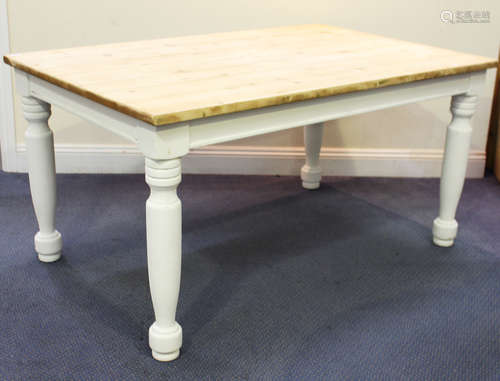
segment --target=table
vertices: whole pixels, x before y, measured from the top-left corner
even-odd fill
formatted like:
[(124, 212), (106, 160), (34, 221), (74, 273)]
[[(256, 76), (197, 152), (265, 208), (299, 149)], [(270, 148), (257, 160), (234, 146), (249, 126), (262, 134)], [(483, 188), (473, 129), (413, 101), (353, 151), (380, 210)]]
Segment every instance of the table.
[(145, 179), (151, 190), (146, 206), (147, 252), (150, 289), (156, 320), (149, 329), (149, 342), (154, 359), (167, 362), (178, 357), (182, 341), (182, 329), (175, 319), (181, 272), (181, 203), (175, 191), (181, 180), (181, 158), (193, 148), (300, 126), (304, 126), (306, 158), (301, 173), (302, 187), (313, 190), (319, 187), (321, 176), (319, 158), (324, 121), (438, 97), (451, 96), (452, 122), (448, 125), (440, 189), (440, 210), (432, 228), (434, 244), (441, 246), (452, 246), (457, 233), (455, 214), (464, 182), (471, 131), (470, 121), (487, 68), (496, 67), (496, 60), (398, 40), (326, 25), (296, 26), (172, 38), (8, 55), (3, 60), (15, 69), (16, 87), (22, 98), (23, 112), (29, 124), (25, 136), (28, 153), (30, 187), (39, 229), (34, 238), (35, 249), (41, 262), (53, 262), (61, 257), (62, 237), (55, 227), (56, 186), (53, 136), (48, 124), (52, 103), (136, 143), (145, 157)]

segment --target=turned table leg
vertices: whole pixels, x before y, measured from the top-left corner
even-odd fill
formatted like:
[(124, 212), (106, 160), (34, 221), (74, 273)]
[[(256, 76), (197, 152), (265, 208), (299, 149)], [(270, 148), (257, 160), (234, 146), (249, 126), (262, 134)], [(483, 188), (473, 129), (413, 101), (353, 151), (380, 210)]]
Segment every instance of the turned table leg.
[(304, 138), (306, 157), (305, 165), (302, 167), (301, 172), (302, 186), (306, 189), (313, 190), (319, 188), (321, 177), (321, 169), (319, 163), (319, 159), (322, 141), (323, 127), (323, 123), (311, 125), (304, 127)]
[(28, 96), (22, 98), (23, 109), (24, 115), (28, 122), (28, 126), (25, 135), (28, 157), (28, 169), (30, 186), (33, 204), (39, 227), (39, 232), (34, 236), (35, 249), (38, 254), (39, 260), (43, 262), (52, 262), (57, 260), (61, 257), (62, 241), (61, 235), (55, 228), (56, 188), (56, 179), (53, 135), (48, 125), (48, 120), (51, 114), (51, 109), (50, 105), (36, 98)]
[(179, 159), (167, 160), (155, 160), (146, 158), (146, 181), (150, 187), (151, 193), (146, 203), (147, 247), (149, 281), (151, 294), (156, 320), (149, 330), (149, 341), (153, 357), (160, 361), (170, 361), (178, 358), (182, 340), (182, 329), (175, 319), (176, 310), (180, 285), (181, 263), (181, 203), (177, 195), (176, 189), (181, 180), (181, 168)]
[(445, 247), (452, 246), (457, 233), (458, 224), (455, 218), (455, 214), (462, 191), (465, 177), (468, 159), (468, 154), (472, 130), (470, 121), (475, 109), (476, 103), (476, 96), (467, 93), (453, 96), (451, 103), (452, 120), (447, 129), (445, 149), (440, 186), (440, 203), (439, 216), (434, 220), (433, 227), (433, 241), (436, 245)]

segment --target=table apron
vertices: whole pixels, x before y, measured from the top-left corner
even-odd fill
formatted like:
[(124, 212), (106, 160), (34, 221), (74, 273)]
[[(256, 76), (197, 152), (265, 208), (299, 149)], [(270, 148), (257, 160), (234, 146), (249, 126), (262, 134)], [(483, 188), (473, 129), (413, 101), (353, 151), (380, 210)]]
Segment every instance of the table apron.
[(485, 71), (424, 80), (403, 84), (315, 99), (259, 109), (190, 121), (190, 147), (195, 148), (268, 133), (327, 121), (416, 102), (473, 91), (482, 85)]
[(435, 98), (470, 92), (475, 94), (483, 84), (486, 71), (482, 71), (424, 80), (321, 98), (217, 116), (161, 126), (154, 126), (114, 110), (19, 70), (16, 70), (16, 83), (19, 94), (26, 96), (32, 96), (59, 107), (84, 119), (136, 143), (145, 155), (155, 159), (169, 159), (186, 155), (190, 149), (312, 124)]

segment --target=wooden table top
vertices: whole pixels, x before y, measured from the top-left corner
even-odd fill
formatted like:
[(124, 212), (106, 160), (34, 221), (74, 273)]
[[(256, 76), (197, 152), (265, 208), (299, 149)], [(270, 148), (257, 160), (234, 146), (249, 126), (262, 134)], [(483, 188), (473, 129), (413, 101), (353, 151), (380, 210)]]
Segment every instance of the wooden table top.
[(382, 87), (420, 80), (482, 70), (497, 66), (494, 59), (398, 40), (327, 25), (304, 25), (172, 38), (6, 55), (3, 60), (9, 65), (116, 110), (154, 125), (160, 125), (345, 93)]

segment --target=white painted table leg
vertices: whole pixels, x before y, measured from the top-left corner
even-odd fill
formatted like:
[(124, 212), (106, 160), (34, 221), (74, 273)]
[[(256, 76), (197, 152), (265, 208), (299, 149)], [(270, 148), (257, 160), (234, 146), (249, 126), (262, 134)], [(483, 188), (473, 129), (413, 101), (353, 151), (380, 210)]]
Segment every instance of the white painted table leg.
[(319, 188), (321, 177), (321, 169), (319, 164), (319, 160), (322, 141), (323, 129), (323, 123), (313, 124), (315, 125), (304, 126), (304, 139), (306, 154), (306, 160), (304, 165), (301, 170), (301, 174), (302, 184), (305, 189), (313, 190)]
[(466, 172), (470, 142), (472, 130), (470, 120), (475, 110), (476, 102), (476, 96), (469, 94), (460, 94), (452, 97), (451, 110), (453, 117), (451, 122), (447, 129), (445, 149), (440, 186), (440, 203), (439, 216), (434, 220), (433, 227), (433, 241), (436, 245), (445, 247), (452, 246), (457, 233), (458, 224), (455, 218), (455, 214), (462, 191)]
[(181, 168), (179, 159), (167, 160), (153, 160), (146, 157), (146, 181), (152, 190), (146, 204), (147, 244), (149, 283), (156, 320), (149, 330), (149, 341), (153, 357), (160, 361), (170, 361), (178, 358), (182, 340), (182, 330), (175, 318), (180, 285), (181, 263), (181, 203), (177, 195), (176, 189), (181, 180)]
[(24, 115), (29, 124), (25, 134), (25, 140), (27, 145), (29, 180), (33, 204), (39, 227), (39, 232), (34, 236), (35, 249), (38, 254), (39, 260), (43, 262), (52, 262), (57, 260), (61, 257), (62, 241), (61, 235), (55, 228), (56, 188), (56, 179), (53, 135), (48, 125), (48, 119), (51, 114), (50, 105), (33, 97), (22, 97)]

